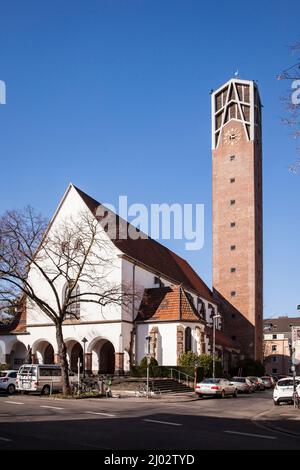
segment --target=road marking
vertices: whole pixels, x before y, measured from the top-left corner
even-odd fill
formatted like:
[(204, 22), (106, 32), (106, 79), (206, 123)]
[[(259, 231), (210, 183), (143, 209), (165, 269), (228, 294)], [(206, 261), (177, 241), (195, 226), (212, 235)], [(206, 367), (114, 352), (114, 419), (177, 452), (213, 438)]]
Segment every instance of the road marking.
[(265, 435), (260, 434), (248, 433), (239, 432), (227, 430), (228, 431), (223, 431), (226, 433), (240, 435), (250, 437), (255, 437), (259, 438), (266, 439), (276, 440), (277, 438), (277, 437)]
[(6, 442), (11, 442), (12, 440), (13, 439), (3, 438), (5, 437), (0, 437), (0, 440)]
[(24, 403), (23, 402), (9, 401), (5, 401), (5, 403), (13, 404), (20, 405), (24, 405)]
[(100, 415), (109, 417), (113, 417), (117, 416), (113, 414), (98, 412), (94, 412), (88, 411), (84, 413), (89, 414)]
[(55, 409), (59, 410), (63, 410), (64, 408), (52, 406), (42, 405), (39, 407), (44, 408)]
[(178, 423), (162, 421), (149, 419), (145, 419), (142, 421), (155, 423), (162, 424), (177, 426), (182, 426), (182, 424)]

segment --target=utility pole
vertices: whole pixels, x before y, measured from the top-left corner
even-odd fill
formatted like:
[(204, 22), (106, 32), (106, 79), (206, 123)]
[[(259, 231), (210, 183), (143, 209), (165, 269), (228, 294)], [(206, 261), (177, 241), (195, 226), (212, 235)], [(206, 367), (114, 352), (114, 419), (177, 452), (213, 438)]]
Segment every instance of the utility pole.
[(151, 336), (148, 336), (144, 339), (146, 339), (146, 348), (147, 366), (147, 374), (146, 389), (147, 397), (149, 397), (149, 369), (151, 358), (150, 344), (151, 340)]
[(213, 378), (215, 378), (215, 339), (216, 321), (217, 319), (221, 318), (221, 315), (218, 314), (213, 316)]

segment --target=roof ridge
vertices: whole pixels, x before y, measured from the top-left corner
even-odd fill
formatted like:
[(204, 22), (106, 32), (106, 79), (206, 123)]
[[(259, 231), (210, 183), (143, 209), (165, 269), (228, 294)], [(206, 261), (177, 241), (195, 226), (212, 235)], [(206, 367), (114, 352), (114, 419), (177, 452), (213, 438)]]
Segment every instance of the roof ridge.
[[(144, 234), (145, 238), (140, 237), (135, 240), (129, 238), (125, 239), (116, 238), (111, 240), (119, 250), (130, 257), (140, 262), (151, 269), (160, 273), (168, 278), (184, 285), (184, 287), (191, 290), (210, 301), (214, 301), (212, 291), (188, 262), (188, 261), (158, 241), (152, 238), (141, 230), (140, 233)], [(107, 207), (86, 193), (76, 186), (71, 184), (95, 216), (95, 211), (98, 206)], [(127, 224), (127, 227), (132, 227), (136, 229), (132, 224), (110, 209), (106, 208), (117, 216), (117, 224), (121, 221)], [(152, 250), (154, 256), (150, 256), (147, 252)], [(141, 248), (141, 242), (145, 243)], [(131, 242), (135, 242), (134, 246)]]

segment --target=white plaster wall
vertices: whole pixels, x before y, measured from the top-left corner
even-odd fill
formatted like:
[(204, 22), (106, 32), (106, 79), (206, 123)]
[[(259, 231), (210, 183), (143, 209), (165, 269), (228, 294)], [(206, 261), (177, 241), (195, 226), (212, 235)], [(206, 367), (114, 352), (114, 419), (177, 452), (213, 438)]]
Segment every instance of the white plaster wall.
[[(71, 186), (53, 220), (49, 232), (58, 230), (64, 222), (70, 220), (70, 217), (74, 218), (79, 217), (81, 213), (88, 211), (87, 207), (73, 186)], [(113, 261), (107, 267), (103, 268), (99, 268), (99, 274), (101, 269), (101, 273), (110, 285), (121, 285), (122, 279), (121, 259), (117, 255), (121, 253), (113, 244), (104, 231), (100, 235), (105, 243), (105, 249), (110, 251), (108, 255)], [(111, 305), (103, 307), (91, 303), (87, 304), (81, 303), (81, 320), (85, 321), (100, 320), (117, 320), (121, 318), (121, 307), (116, 305)], [(37, 269), (33, 267), (30, 271), (29, 275), (30, 281), (35, 288), (37, 295), (46, 300), (52, 307), (56, 307), (56, 302), (54, 294), (47, 282)], [(29, 303), (28, 307), (27, 320), (28, 324), (42, 324), (49, 323), (48, 317), (35, 305)], [(60, 301), (62, 300), (63, 292), (65, 285), (65, 280), (61, 277), (56, 284), (56, 289), (60, 296)], [(85, 285), (79, 283), (81, 292), (84, 292)], [(45, 261), (43, 266), (47, 272), (47, 262)]]
[(176, 365), (177, 361), (177, 354), (176, 350), (177, 340), (177, 323), (153, 323), (149, 324), (139, 324), (137, 327), (136, 352), (136, 361), (138, 365), (141, 360), (145, 355), (145, 346), (146, 342), (145, 338), (149, 335), (153, 327), (157, 327), (161, 336), (161, 342), (160, 346), (161, 352), (159, 353), (158, 360), (160, 358), (159, 365), (171, 365)]

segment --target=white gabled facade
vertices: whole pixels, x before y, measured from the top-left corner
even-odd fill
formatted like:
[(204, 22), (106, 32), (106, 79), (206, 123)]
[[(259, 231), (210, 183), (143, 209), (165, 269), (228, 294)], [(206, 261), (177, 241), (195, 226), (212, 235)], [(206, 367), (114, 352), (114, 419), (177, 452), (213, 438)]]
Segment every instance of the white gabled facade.
[[(128, 306), (111, 305), (104, 307), (91, 303), (80, 304), (80, 320), (66, 320), (63, 326), (63, 334), (66, 342), (70, 367), (76, 368), (79, 356), (83, 361), (83, 337), (87, 340), (85, 346), (85, 369), (93, 372), (112, 373), (127, 373), (130, 368), (130, 360), (138, 364), (145, 355), (145, 338), (155, 331), (156, 337), (156, 347), (155, 356), (160, 365), (176, 366), (178, 358), (178, 331), (184, 332), (187, 327), (191, 328), (191, 349), (195, 352), (210, 352), (208, 337), (205, 333), (205, 321), (199, 317), (199, 321), (158, 321), (136, 322), (144, 290), (159, 288), (158, 280), (166, 287), (171, 287), (176, 281), (150, 267), (143, 264), (140, 260), (126, 254), (113, 243), (104, 231), (103, 236), (110, 248), (113, 260), (113, 268), (110, 266), (106, 276), (113, 283), (131, 287), (134, 301)], [(26, 327), (22, 330), (18, 328), (6, 334), (0, 330), (0, 363), (9, 363), (10, 367), (18, 368), (30, 351), (32, 362), (54, 362), (58, 361), (55, 328), (48, 317), (36, 306), (27, 305)], [(68, 188), (49, 226), (49, 231), (56, 230), (66, 219), (79, 217), (82, 212), (87, 210), (87, 205), (76, 188), (71, 184)], [(41, 297), (53, 305), (54, 301), (53, 294), (49, 286), (33, 268), (30, 273), (31, 281)], [(204, 307), (207, 323), (211, 324), (211, 307), (217, 314), (217, 305), (194, 291), (183, 286), (190, 297), (190, 301), (196, 306), (200, 299)], [(64, 287), (63, 283), (56, 286), (63, 296)]]

